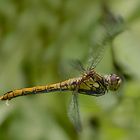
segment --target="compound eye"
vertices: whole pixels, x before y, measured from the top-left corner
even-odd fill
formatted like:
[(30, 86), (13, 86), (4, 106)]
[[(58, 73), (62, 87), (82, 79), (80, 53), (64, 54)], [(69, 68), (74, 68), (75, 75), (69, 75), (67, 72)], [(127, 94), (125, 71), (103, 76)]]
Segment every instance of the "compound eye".
[(111, 82), (112, 84), (116, 82), (116, 79), (118, 81), (116, 77), (116, 75), (112, 74), (110, 78), (111, 78)]
[(121, 78), (114, 74), (112, 74), (111, 77), (111, 83), (112, 87), (110, 87), (114, 90), (117, 90), (121, 83)]

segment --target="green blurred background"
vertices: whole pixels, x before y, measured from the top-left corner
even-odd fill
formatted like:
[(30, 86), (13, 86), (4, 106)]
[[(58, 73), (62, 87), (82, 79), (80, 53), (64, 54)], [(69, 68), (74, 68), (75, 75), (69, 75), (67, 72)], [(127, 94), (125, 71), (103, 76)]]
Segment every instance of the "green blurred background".
[[(94, 41), (98, 42), (97, 36), (101, 36), (102, 32), (98, 26), (100, 26), (99, 21), (105, 13), (101, 5), (106, 4), (113, 13), (123, 17), (125, 25), (124, 30), (121, 34), (117, 35), (114, 40), (110, 40), (110, 44), (105, 50), (104, 57), (97, 67), (97, 71), (102, 74), (115, 73), (119, 73), (123, 78), (123, 83), (121, 89), (115, 94), (110, 94), (110, 92), (103, 96), (98, 98), (89, 96), (79, 95), (79, 102), (81, 118), (83, 127), (83, 131), (81, 133), (77, 133), (67, 116), (67, 110), (69, 102), (71, 96), (71, 92), (60, 92), (49, 94), (21, 97), (9, 101), (9, 106), (7, 106), (5, 102), (0, 101), (0, 140), (72, 140), (113, 140), (136, 140), (140, 139), (140, 80), (140, 64), (139, 60), (140, 52), (140, 1), (138, 0), (129, 1), (125, 0), (119, 0), (115, 1), (111, 0), (106, 1), (96, 0), (21, 0), (0, 0), (0, 95), (1, 95), (10, 90), (38, 85), (44, 85), (61, 81), (80, 74), (71, 66), (70, 61), (78, 59), (86, 65), (88, 65), (89, 53), (90, 47), (94, 48), (88, 38), (95, 38)], [(117, 29), (116, 24), (111, 24), (112, 29)]]

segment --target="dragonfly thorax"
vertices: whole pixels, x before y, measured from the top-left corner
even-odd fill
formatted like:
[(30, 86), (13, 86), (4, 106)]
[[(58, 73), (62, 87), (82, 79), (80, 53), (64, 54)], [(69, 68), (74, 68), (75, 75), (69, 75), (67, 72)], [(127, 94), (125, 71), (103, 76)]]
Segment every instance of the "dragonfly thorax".
[(107, 82), (108, 88), (109, 90), (116, 91), (120, 86), (122, 81), (120, 77), (118, 75), (114, 74), (109, 74), (111, 75), (106, 75), (105, 78), (106, 84)]

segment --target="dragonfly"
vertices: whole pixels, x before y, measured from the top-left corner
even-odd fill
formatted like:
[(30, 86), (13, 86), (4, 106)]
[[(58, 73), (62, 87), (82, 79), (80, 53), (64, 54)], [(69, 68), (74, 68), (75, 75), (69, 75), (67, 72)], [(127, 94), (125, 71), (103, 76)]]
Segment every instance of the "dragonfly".
[(77, 130), (81, 130), (81, 124), (79, 112), (78, 97), (79, 94), (89, 95), (90, 96), (94, 96), (98, 97), (103, 95), (109, 91), (114, 91), (118, 90), (122, 82), (122, 81), (121, 77), (116, 74), (112, 74), (104, 75), (98, 73), (95, 69), (97, 64), (101, 61), (102, 57), (101, 53), (103, 49), (102, 49), (104, 45), (108, 39), (108, 35), (107, 37), (105, 36), (103, 40), (103, 42), (100, 42), (95, 45), (98, 53), (95, 54), (94, 57), (90, 57), (93, 58), (89, 60), (91, 61), (90, 67), (87, 68), (87, 70), (85, 70), (81, 63), (78, 60), (78, 64), (77, 66), (81, 68), (82, 73), (79, 77), (71, 78), (67, 80), (53, 84), (49, 84), (42, 86), (36, 86), (27, 88), (23, 88), (10, 91), (1, 96), (0, 95), (0, 100), (10, 100), (19, 96), (23, 96), (36, 94), (45, 93), (49, 93), (63, 91), (72, 91), (72, 96), (69, 108), (68, 115), (71, 121), (74, 125), (76, 129)]
[(43, 86), (37, 86), (28, 88), (24, 88), (10, 91), (1, 96), (0, 95), (0, 100), (10, 100), (19, 96), (23, 96), (42, 93), (47, 93), (59, 91), (72, 91), (73, 94), (72, 95), (71, 103), (70, 103), (68, 115), (69, 115), (70, 119), (74, 125), (76, 129), (76, 130), (80, 131), (81, 129), (81, 124), (79, 112), (78, 99), (78, 94), (83, 94), (91, 96), (96, 96), (96, 97), (104, 95), (108, 90), (115, 91), (120, 87), (122, 81), (120, 77), (119, 76), (115, 74), (111, 74), (107, 75), (104, 76), (96, 72), (94, 68), (93, 68), (84, 72), (81, 76), (74, 78), (69, 79), (65, 81), (59, 82), (54, 84), (50, 84)]

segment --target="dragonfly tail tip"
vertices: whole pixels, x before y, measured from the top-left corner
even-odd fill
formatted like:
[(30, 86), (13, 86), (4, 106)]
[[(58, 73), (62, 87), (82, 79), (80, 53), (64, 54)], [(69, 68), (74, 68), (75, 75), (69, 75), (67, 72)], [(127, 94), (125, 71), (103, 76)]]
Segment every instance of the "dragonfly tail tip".
[(0, 96), (0, 100), (3, 100), (3, 96)]

